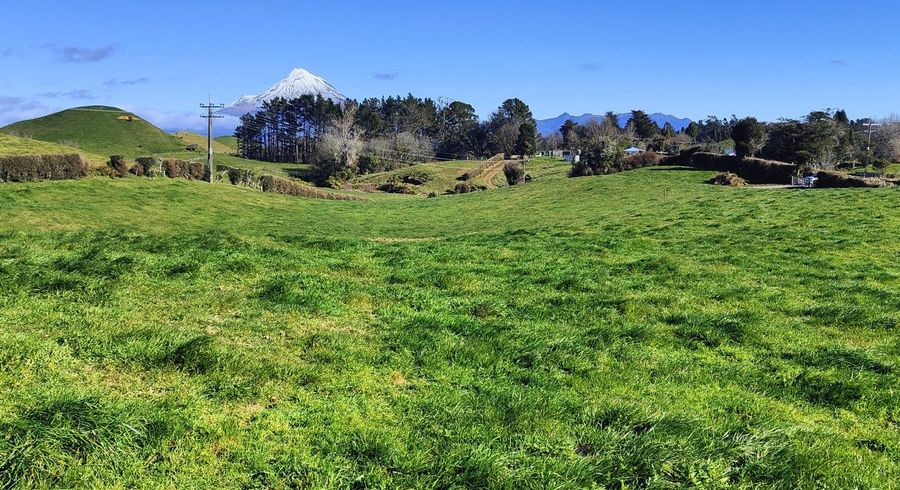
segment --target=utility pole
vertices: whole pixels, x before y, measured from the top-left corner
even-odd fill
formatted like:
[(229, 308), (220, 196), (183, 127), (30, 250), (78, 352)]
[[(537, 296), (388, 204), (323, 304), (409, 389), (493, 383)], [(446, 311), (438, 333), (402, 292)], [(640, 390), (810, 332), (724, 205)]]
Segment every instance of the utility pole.
[(861, 124), (868, 128), (867, 156), (867, 161), (864, 170), (864, 176), (867, 176), (867, 171), (872, 159), (871, 142), (872, 132), (872, 128), (875, 127), (881, 126), (881, 124), (869, 122)]
[(209, 173), (209, 181), (211, 184), (214, 180), (213, 154), (212, 145), (212, 129), (213, 119), (218, 118), (223, 118), (224, 116), (214, 114), (213, 110), (221, 109), (225, 107), (223, 104), (213, 104), (209, 102), (206, 104), (200, 104), (200, 108), (207, 109), (207, 114), (200, 116), (208, 120), (208, 142), (207, 165)]

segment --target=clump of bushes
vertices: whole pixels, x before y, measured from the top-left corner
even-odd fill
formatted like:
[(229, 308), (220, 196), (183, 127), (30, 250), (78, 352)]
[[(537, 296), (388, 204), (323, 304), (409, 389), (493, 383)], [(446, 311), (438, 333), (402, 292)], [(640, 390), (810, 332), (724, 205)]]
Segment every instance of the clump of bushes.
[(254, 173), (250, 170), (237, 168), (226, 166), (218, 166), (219, 169), (223, 169), (225, 172), (225, 176), (231, 185), (241, 185), (249, 187), (258, 187), (259, 183)]
[(270, 175), (263, 175), (259, 177), (260, 189), (264, 192), (268, 192), (287, 195), (325, 199), (342, 200), (361, 200), (354, 196), (321, 191), (313, 187)]
[(523, 164), (515, 162), (508, 162), (504, 165), (503, 172), (509, 185), (516, 185), (525, 182), (525, 170)]
[(379, 186), (379, 190), (389, 193), (408, 194), (415, 194), (415, 192), (409, 185), (405, 183), (399, 178), (395, 177), (391, 177), (388, 181), (384, 183)]
[(710, 179), (709, 183), (717, 185), (723, 185), (727, 186), (736, 187), (746, 186), (747, 182), (742, 178), (733, 173), (729, 172), (722, 172)]
[(156, 176), (162, 174), (161, 165), (161, 161), (159, 158), (150, 156), (151, 157), (138, 157), (135, 162), (142, 167), (144, 177), (145, 176)]
[(185, 178), (189, 180), (208, 180), (208, 171), (204, 162), (198, 161), (187, 161), (175, 159), (167, 159), (162, 162), (163, 173), (170, 178)]
[(831, 171), (822, 171), (817, 174), (818, 179), (815, 183), (815, 187), (822, 188), (872, 188), (885, 187), (890, 185), (886, 180), (875, 178), (867, 178), (849, 175), (844, 173)]
[(604, 143), (587, 150), (578, 163), (573, 163), (573, 167), (570, 173), (571, 177), (611, 174), (660, 164), (662, 159), (658, 153), (650, 151), (630, 156), (625, 156), (620, 148), (610, 144)]
[(455, 185), (454, 189), (447, 191), (447, 194), (461, 194), (478, 191), (479, 190), (484, 190), (487, 188), (484, 186), (480, 186), (466, 182), (460, 182)]
[(129, 173), (129, 168), (125, 160), (124, 156), (120, 155), (111, 155), (107, 163), (108, 167), (112, 170), (114, 175), (118, 177), (123, 177)]
[(81, 155), (75, 154), (67, 155), (30, 155), (0, 156), (0, 182), (19, 182), (45, 180), (79, 179), (88, 175), (88, 164)]
[(666, 163), (673, 164), (686, 165), (700, 169), (734, 173), (740, 176), (748, 182), (760, 184), (770, 183), (775, 184), (789, 184), (793, 176), (800, 172), (801, 168), (794, 164), (757, 158), (746, 158), (742, 159), (735, 156), (726, 156), (690, 150), (682, 153), (679, 157), (671, 159)]
[(141, 177), (145, 176), (145, 174), (144, 167), (137, 163), (135, 163), (130, 167), (129, 172), (131, 174), (137, 177)]
[(433, 176), (427, 172), (421, 171), (412, 171), (399, 176), (403, 183), (413, 185), (422, 185), (432, 180)]
[(648, 151), (646, 152), (626, 157), (621, 161), (620, 168), (622, 170), (629, 170), (646, 167), (659, 165), (661, 158), (659, 154), (653, 151)]
[(167, 159), (162, 162), (162, 168), (164, 173), (166, 177), (172, 178), (181, 177), (183, 173), (183, 165), (184, 161), (175, 159)]

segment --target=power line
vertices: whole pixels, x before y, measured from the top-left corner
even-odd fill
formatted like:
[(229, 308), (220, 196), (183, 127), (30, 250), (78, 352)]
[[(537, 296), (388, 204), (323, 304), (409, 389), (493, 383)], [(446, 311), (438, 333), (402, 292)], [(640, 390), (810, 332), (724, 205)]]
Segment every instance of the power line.
[(214, 110), (222, 109), (226, 106), (223, 104), (213, 104), (209, 102), (206, 104), (200, 104), (200, 108), (207, 109), (207, 114), (200, 117), (207, 119), (208, 123), (208, 141), (207, 164), (209, 175), (209, 181), (211, 184), (214, 180), (213, 154), (212, 145), (212, 127), (213, 119), (225, 117), (222, 115), (214, 114)]

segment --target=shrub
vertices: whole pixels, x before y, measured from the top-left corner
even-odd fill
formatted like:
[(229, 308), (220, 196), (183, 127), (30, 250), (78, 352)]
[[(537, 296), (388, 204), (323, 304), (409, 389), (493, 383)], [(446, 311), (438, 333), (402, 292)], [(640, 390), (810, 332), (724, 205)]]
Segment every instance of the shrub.
[(725, 185), (733, 187), (738, 187), (747, 185), (746, 181), (740, 177), (732, 173), (728, 172), (724, 172), (718, 174), (711, 179), (710, 179), (709, 183), (717, 185)]
[(161, 171), (161, 162), (159, 158), (150, 156), (148, 157), (138, 157), (136, 161), (143, 169), (143, 174), (147, 176), (155, 175)]
[(569, 174), (570, 178), (571, 177), (593, 176), (595, 174), (593, 168), (585, 162), (582, 161), (574, 164)]
[(226, 177), (230, 184), (235, 185), (241, 185), (249, 187), (259, 187), (259, 182), (255, 175), (249, 170), (225, 166), (218, 166), (219, 169), (223, 169), (225, 171)]
[(399, 176), (403, 183), (414, 185), (421, 185), (426, 183), (432, 180), (433, 176), (426, 172), (422, 171), (413, 171)]
[(183, 167), (183, 177), (192, 180), (208, 180), (208, 171), (205, 162), (199, 161), (187, 161)]
[(415, 192), (409, 185), (404, 183), (399, 178), (395, 177), (391, 177), (387, 182), (379, 186), (379, 190), (390, 193), (407, 194), (415, 194)]
[(448, 193), (455, 194), (460, 194), (472, 192), (479, 190), (477, 186), (465, 182), (457, 183), (452, 191), (448, 191)]
[(130, 167), (129, 172), (131, 174), (138, 177), (143, 177), (145, 174), (144, 168), (141, 164), (135, 163)]
[(649, 151), (639, 154), (625, 157), (620, 164), (620, 170), (629, 170), (651, 166), (655, 166), (659, 164), (661, 160), (661, 158), (659, 154), (653, 151)]
[(124, 177), (128, 173), (129, 169), (124, 157), (121, 155), (111, 155), (107, 164), (117, 177)]
[(18, 182), (42, 180), (47, 179), (54, 180), (83, 178), (88, 175), (89, 168), (87, 163), (81, 155), (75, 154), (67, 155), (32, 155), (0, 156), (0, 182)]
[(173, 178), (183, 177), (183, 166), (185, 162), (181, 160), (173, 159), (167, 159), (162, 162), (163, 171), (166, 177)]
[(509, 185), (516, 185), (525, 182), (525, 171), (524, 167), (521, 163), (509, 162), (504, 165), (503, 171)]

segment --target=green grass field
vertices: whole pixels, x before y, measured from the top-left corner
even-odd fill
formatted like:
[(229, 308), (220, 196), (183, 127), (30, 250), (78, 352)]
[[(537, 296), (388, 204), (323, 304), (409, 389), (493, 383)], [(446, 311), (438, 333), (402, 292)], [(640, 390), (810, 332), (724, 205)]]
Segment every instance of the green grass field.
[[(191, 144), (196, 144), (198, 147), (198, 151), (205, 155), (206, 153), (208, 141), (206, 136), (188, 131), (175, 132), (174, 136), (182, 142), (182, 148), (184, 148)], [(229, 154), (234, 152), (234, 149), (220, 142), (216, 139), (213, 139), (212, 144), (212, 149), (215, 154)]]
[(412, 186), (416, 192), (422, 194), (427, 194), (431, 192), (442, 193), (453, 188), (459, 182), (458, 177), (479, 165), (481, 161), (472, 160), (468, 161), (459, 160), (442, 162), (418, 164), (390, 171), (360, 175), (351, 182), (354, 186), (362, 188), (373, 185), (377, 186), (385, 183), (393, 177), (399, 178), (411, 172), (424, 172), (430, 176), (431, 180), (422, 185)]
[(228, 148), (232, 152), (237, 152), (238, 146), (237, 138), (233, 136), (221, 136), (213, 139)]
[(46, 154), (50, 155), (63, 154), (70, 154), (77, 153), (83, 155), (88, 162), (93, 166), (105, 165), (108, 157), (87, 152), (77, 147), (68, 146), (52, 143), (0, 133), (0, 155), (31, 155)]
[(434, 198), (374, 195), (367, 203), (313, 200), (260, 193), (245, 188), (166, 179), (97, 179), (0, 185), (0, 485), (24, 488), (81, 487), (260, 488), (894, 488), (900, 480), (900, 241), (900, 194), (897, 189), (771, 190), (706, 186), (710, 172), (654, 168), (601, 177), (564, 179), (561, 165), (548, 161), (528, 167), (535, 181), (516, 187)]

